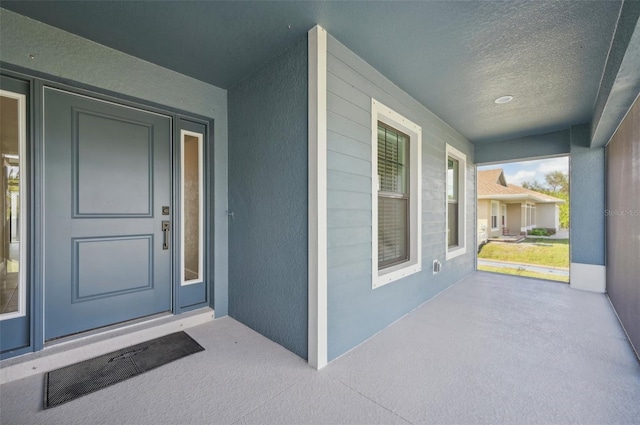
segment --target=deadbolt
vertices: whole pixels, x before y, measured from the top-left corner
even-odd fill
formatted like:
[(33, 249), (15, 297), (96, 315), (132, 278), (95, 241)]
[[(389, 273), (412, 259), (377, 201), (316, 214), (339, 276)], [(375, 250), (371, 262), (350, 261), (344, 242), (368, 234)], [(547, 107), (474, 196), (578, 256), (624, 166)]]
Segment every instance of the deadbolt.
[(162, 206), (162, 215), (169, 215), (170, 213), (170, 207), (168, 206)]

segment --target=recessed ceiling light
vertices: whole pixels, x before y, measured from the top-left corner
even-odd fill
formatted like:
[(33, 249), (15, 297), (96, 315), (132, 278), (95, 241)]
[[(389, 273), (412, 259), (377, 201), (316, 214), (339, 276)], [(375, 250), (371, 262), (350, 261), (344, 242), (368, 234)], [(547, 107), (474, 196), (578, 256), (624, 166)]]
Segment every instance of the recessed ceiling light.
[(510, 95), (506, 95), (498, 98), (493, 101), (497, 104), (504, 104), (509, 102), (513, 100), (514, 97)]

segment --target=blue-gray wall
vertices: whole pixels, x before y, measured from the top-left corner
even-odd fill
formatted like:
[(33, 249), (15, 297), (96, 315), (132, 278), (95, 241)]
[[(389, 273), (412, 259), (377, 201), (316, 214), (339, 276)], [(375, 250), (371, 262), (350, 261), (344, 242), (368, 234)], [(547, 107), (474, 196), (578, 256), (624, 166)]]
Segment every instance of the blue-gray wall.
[(590, 140), (590, 124), (571, 127), (570, 193), (570, 235), (571, 263), (576, 263), (596, 265), (605, 265), (605, 260), (605, 152), (603, 147), (589, 148)]
[(213, 189), (215, 206), (214, 233), (214, 305), (216, 317), (227, 315), (227, 286), (228, 282), (227, 257), (227, 91), (145, 61), (4, 9), (0, 9), (0, 60), (3, 64), (50, 75), (126, 96), (200, 115), (214, 120), (214, 164), (209, 164), (213, 169), (215, 183)]
[[(357, 345), (475, 269), (476, 178), (472, 145), (428, 110), (335, 39), (329, 35), (327, 60), (328, 190), (328, 358), (331, 360)], [(372, 290), (372, 244), (371, 136), (371, 98), (374, 98), (422, 127), (423, 136), (422, 151), (422, 272)], [(445, 168), (445, 142), (467, 154), (467, 254), (445, 261)], [(442, 273), (435, 275), (431, 273), (432, 262), (436, 258), (443, 263)]]
[(304, 358), (307, 358), (308, 266), (308, 227), (307, 202), (308, 198), (307, 95), (307, 36), (229, 91), (229, 210), (234, 213), (229, 222), (229, 312), (231, 316)]
[(477, 165), (484, 164), (506, 162), (516, 160), (541, 158), (569, 154), (570, 150), (570, 130), (559, 131), (519, 138), (489, 143), (477, 144), (475, 148), (475, 161)]

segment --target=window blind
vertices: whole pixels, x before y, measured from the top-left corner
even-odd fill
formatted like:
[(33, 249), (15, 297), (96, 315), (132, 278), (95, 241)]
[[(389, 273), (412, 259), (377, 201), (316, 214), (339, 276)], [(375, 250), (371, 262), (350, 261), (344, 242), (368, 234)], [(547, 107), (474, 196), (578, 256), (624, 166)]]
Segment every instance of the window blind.
[(378, 158), (377, 162), (379, 183), (378, 200), (378, 265), (379, 269), (409, 260), (409, 223), (408, 151), (409, 136), (380, 122), (378, 122)]

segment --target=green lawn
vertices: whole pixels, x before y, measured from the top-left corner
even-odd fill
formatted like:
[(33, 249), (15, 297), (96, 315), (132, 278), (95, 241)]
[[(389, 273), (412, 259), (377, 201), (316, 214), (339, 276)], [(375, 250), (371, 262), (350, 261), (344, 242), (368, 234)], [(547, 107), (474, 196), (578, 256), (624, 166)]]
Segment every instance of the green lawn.
[(554, 239), (526, 238), (522, 243), (508, 243), (491, 241), (483, 246), (478, 254), (478, 258), (492, 260), (508, 261), (510, 262), (568, 268), (569, 266), (569, 243), (568, 239)]
[(569, 279), (568, 276), (562, 276), (550, 274), (540, 273), (535, 272), (531, 271), (526, 271), (522, 269), (516, 269), (504, 267), (495, 267), (489, 266), (479, 265), (477, 270), (507, 274), (516, 275), (525, 277), (529, 277), (542, 279), (559, 281), (568, 283)]

